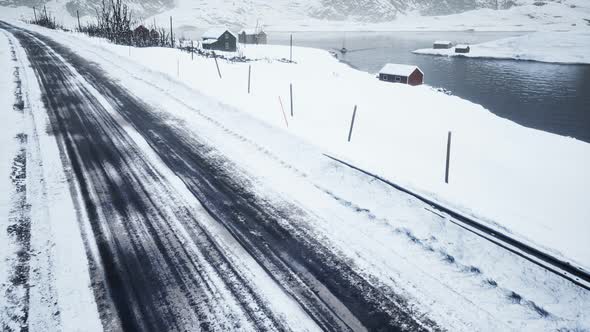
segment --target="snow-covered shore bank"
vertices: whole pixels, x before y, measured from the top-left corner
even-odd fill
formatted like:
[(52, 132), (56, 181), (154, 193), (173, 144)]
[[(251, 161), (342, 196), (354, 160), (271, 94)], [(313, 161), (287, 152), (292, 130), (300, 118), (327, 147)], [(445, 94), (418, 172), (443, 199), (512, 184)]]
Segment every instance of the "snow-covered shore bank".
[[(355, 70), (337, 61), (326, 51), (294, 47), (294, 65), (276, 60), (289, 57), (289, 48), (280, 46), (248, 46), (240, 51), (249, 58), (258, 60), (248, 63), (219, 62), (223, 80), (218, 75), (214, 60), (197, 56), (193, 61), (189, 54), (170, 49), (152, 48), (137, 49), (113, 45), (101, 40), (78, 35), (54, 32), (63, 40), (90, 43), (94, 47), (118, 54), (121, 58), (163, 74), (162, 85), (182, 83), (237, 109), (300, 137), (330, 153), (339, 156), (380, 175), (433, 197), (451, 206), (489, 221), (492, 226), (512, 232), (518, 237), (537, 246), (545, 248), (585, 267), (590, 267), (590, 248), (581, 245), (590, 231), (590, 211), (585, 203), (590, 180), (590, 145), (573, 139), (525, 128), (495, 116), (480, 106), (459, 98), (436, 92), (427, 86), (411, 87), (380, 82), (373, 75)], [(453, 140), (450, 186), (443, 183), (447, 131), (453, 131)], [(354, 104), (359, 107), (351, 144), (346, 141)], [(294, 118), (290, 116), (289, 84), (293, 84), (294, 100)], [(247, 94), (248, 65), (252, 66), (252, 92)], [(288, 129), (282, 112), (279, 96), (287, 113)], [(91, 48), (85, 53), (94, 54)]]
[(413, 52), (419, 54), (445, 56), (456, 56), (478, 58), (506, 59), (536, 61), (543, 62), (569, 64), (590, 64), (590, 32), (536, 32), (525, 36), (505, 38), (498, 40), (474, 45), (470, 45), (471, 51), (465, 54), (461, 53), (455, 53), (455, 48), (447, 49), (420, 49)]

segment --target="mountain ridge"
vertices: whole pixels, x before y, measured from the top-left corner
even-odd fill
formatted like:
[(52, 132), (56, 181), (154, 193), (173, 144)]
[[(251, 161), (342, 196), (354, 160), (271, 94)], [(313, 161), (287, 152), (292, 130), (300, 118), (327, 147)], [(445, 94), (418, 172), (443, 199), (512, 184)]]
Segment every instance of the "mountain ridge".
[[(376, 23), (394, 20), (398, 15), (410, 12), (418, 12), (422, 15), (443, 15), (459, 13), (470, 10), (485, 8), (498, 9), (504, 9), (519, 5), (520, 0), (320, 0), (276, 1), (270, 3), (264, 0), (250, 0), (237, 3), (233, 0), (139, 0), (126, 0), (136, 17), (145, 18), (175, 9), (185, 8), (196, 9), (201, 8), (204, 15), (221, 18), (225, 16), (224, 11), (232, 16), (242, 18), (252, 15), (260, 16), (261, 12), (271, 16), (273, 11), (280, 15), (306, 17), (323, 20), (336, 21), (350, 20), (359, 22)], [(74, 18), (77, 12), (82, 16), (94, 16), (101, 5), (103, 1), (81, 0), (66, 0), (65, 9)], [(40, 7), (56, 0), (0, 0), (0, 6), (20, 7)], [(211, 8), (217, 9), (218, 13), (212, 14)], [(218, 23), (229, 23), (219, 19)], [(235, 23), (232, 18), (230, 22)], [(270, 11), (265, 9), (274, 9)]]

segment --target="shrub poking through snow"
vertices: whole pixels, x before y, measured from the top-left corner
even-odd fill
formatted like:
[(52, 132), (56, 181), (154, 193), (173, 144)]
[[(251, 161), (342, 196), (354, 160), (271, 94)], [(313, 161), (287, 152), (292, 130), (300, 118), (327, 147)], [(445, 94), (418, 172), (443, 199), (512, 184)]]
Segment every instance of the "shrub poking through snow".
[(493, 287), (494, 288), (498, 286), (497, 282), (495, 280), (491, 279), (486, 279), (485, 283)]
[(522, 300), (522, 297), (518, 294), (512, 291), (508, 296), (508, 297), (512, 302), (516, 304), (520, 304)]
[(29, 23), (38, 25), (47, 28), (55, 30), (55, 29), (66, 30), (64, 27), (56, 23), (56, 21), (55, 17), (50, 14), (49, 15), (45, 6), (43, 10), (38, 14), (40, 15), (35, 14), (35, 18), (32, 20), (27, 23)]

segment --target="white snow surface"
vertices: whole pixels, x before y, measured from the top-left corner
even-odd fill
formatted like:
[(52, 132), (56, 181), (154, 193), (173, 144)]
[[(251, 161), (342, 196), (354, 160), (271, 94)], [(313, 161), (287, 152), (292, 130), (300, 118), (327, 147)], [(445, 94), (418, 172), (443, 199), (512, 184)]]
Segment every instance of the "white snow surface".
[[(339, 62), (325, 51), (294, 47), (294, 65), (276, 60), (289, 57), (289, 47), (253, 45), (239, 51), (257, 62), (245, 63), (219, 62), (224, 79), (219, 79), (213, 58), (196, 57), (192, 62), (190, 55), (171, 49), (149, 48), (139, 49), (113, 45), (103, 40), (26, 26), (57, 39), (83, 56), (101, 65), (111, 77), (158, 110), (185, 134), (206, 137), (223, 153), (234, 156), (245, 171), (256, 175), (254, 182), (258, 194), (272, 203), (275, 188), (286, 188), (278, 194), (292, 199), (322, 217), (321, 222), (297, 220), (335, 251), (349, 258), (359, 272), (384, 284), (408, 298), (410, 303), (449, 330), (509, 330), (528, 331), (590, 328), (590, 314), (584, 309), (590, 305), (589, 293), (490, 244), (460, 230), (448, 227), (426, 207), (391, 189), (322, 160), (321, 151), (336, 155), (460, 210), (488, 221), (490, 225), (587, 268), (590, 264), (590, 249), (583, 245), (590, 231), (590, 212), (585, 199), (590, 182), (590, 145), (576, 140), (526, 128), (495, 116), (480, 106), (459, 98), (436, 92), (428, 86), (412, 87), (378, 81), (373, 75), (355, 70)], [(447, 131), (453, 131), (453, 143), (450, 186), (443, 183)], [(328, 193), (371, 211), (364, 214), (345, 209), (336, 200), (326, 199)], [(418, 248), (403, 236), (409, 232), (436, 249), (432, 254)], [(359, 107), (351, 144), (346, 141), (354, 104)], [(457, 264), (445, 264), (436, 252), (439, 248), (455, 257)], [(294, 85), (294, 117), (289, 116), (289, 83)], [(518, 304), (507, 299), (513, 290), (525, 299)], [(252, 93), (247, 93), (248, 65), (252, 67)], [(550, 312), (549, 317), (540, 317), (532, 303)], [(487, 280), (495, 280), (500, 287), (486, 287)], [(472, 266), (478, 267), (483, 273), (464, 272)], [(324, 187), (330, 188), (327, 193), (316, 190)]]
[[(0, 36), (0, 71), (5, 73), (0, 80), (0, 129), (0, 241), (0, 326), (21, 330), (14, 317), (27, 313), (27, 329), (33, 331), (102, 331), (102, 324), (99, 318), (90, 279), (86, 254), (82, 240), (79, 222), (83, 222), (84, 214), (76, 208), (77, 203), (72, 195), (55, 137), (46, 129), (51, 128), (41, 100), (41, 94), (36, 78), (23, 50), (16, 39), (1, 31)], [(18, 150), (25, 152), (26, 160), (25, 202), (29, 207), (14, 205), (14, 197), (18, 195), (11, 181), (11, 166)], [(28, 293), (16, 299), (5, 290), (15, 288), (10, 278), (15, 269), (16, 257), (24, 252), (31, 256), (25, 263), (29, 270), (25, 283)], [(18, 244), (14, 236), (8, 236), (8, 223), (15, 223), (9, 217), (23, 212), (30, 220), (30, 249)], [(21, 85), (24, 110), (20, 112), (12, 107), (16, 100), (17, 80)], [(10, 53), (14, 49), (14, 58)]]
[(231, 33), (235, 36), (235, 35), (232, 31), (227, 28), (214, 28), (207, 30), (202, 36), (203, 39), (217, 39), (223, 34), (227, 31)]
[[(173, 16), (176, 32), (204, 31), (212, 27), (227, 26), (236, 31), (247, 27), (264, 26), (267, 31), (459, 31), (471, 29), (478, 31), (555, 31), (588, 29), (588, 23), (585, 19), (590, 19), (590, 3), (585, 0), (546, 1), (546, 5), (538, 6), (532, 4), (538, 1), (528, 0), (516, 1), (521, 5), (503, 10), (479, 9), (457, 14), (441, 16), (421, 16), (417, 11), (400, 15), (394, 20), (388, 22), (372, 23), (356, 20), (353, 16), (340, 20), (323, 20), (310, 17), (310, 11), (319, 6), (319, 1), (315, 0), (296, 2), (283, 0), (270, 2), (252, 1), (245, 2), (227, 1), (204, 1), (197, 4), (191, 0), (180, 0), (175, 2), (175, 7), (153, 17), (144, 18), (146, 23), (151, 24), (155, 19), (158, 24), (168, 27), (169, 17)], [(46, 3), (48, 12), (55, 17), (57, 22), (73, 28), (77, 25), (77, 21), (66, 9), (66, 2), (52, 0)], [(34, 16), (32, 8), (23, 6), (19, 7), (6, 6), (1, 8), (2, 16), (17, 19), (30, 19)], [(82, 16), (82, 23), (96, 19), (92, 16)]]
[(408, 76), (414, 72), (417, 68), (418, 70), (420, 69), (416, 66), (400, 64), (393, 64), (389, 63), (391, 64), (386, 64), (379, 72), (379, 73), (391, 75), (395, 75)]
[[(588, 29), (590, 14), (590, 3), (586, 0), (574, 0), (544, 1), (544, 6), (533, 5), (543, 1), (529, 0), (518, 0), (514, 2), (519, 5), (503, 10), (479, 9), (457, 14), (438, 16), (423, 16), (417, 11), (398, 15), (396, 19), (384, 22), (374, 23), (354, 17), (354, 13), (340, 20), (315, 19), (311, 13), (322, 7), (319, 0), (309, 0), (296, 2), (285, 0), (269, 1), (257, 0), (240, 2), (227, 0), (204, 0), (198, 3), (192, 0), (177, 0), (173, 9), (167, 10), (152, 17), (137, 17), (144, 20), (144, 23), (151, 24), (155, 20), (158, 24), (167, 28), (170, 16), (174, 19), (175, 32), (179, 34), (186, 33), (196, 39), (199, 34), (212, 27), (228, 26), (236, 32), (245, 27), (264, 26), (266, 31), (462, 31), (466, 30), (483, 31), (556, 31)], [(73, 29), (77, 24), (77, 19), (68, 13), (65, 1), (52, 0), (46, 3), (48, 12), (55, 17), (57, 22)], [(18, 7), (6, 6), (0, 9), (2, 16), (17, 19), (30, 19), (34, 16), (32, 8), (23, 6)], [(91, 15), (81, 17), (82, 23), (96, 19)]]
[(482, 31), (555, 31), (588, 29), (588, 23), (585, 19), (590, 19), (590, 3), (585, 0), (548, 1), (542, 6), (534, 5), (534, 0), (518, 1), (522, 5), (503, 10), (479, 9), (457, 14), (438, 16), (423, 16), (416, 12), (401, 14), (392, 21), (377, 23), (355, 20), (352, 16), (342, 20), (322, 20), (309, 16), (309, 10), (318, 4), (314, 1), (293, 2), (284, 0), (261, 3), (254, 1), (250, 2), (220, 1), (209, 2), (198, 5), (189, 0), (176, 1), (176, 7), (145, 20), (150, 23), (155, 18), (157, 22), (166, 26), (170, 16), (174, 18), (175, 25), (181, 33), (186, 32), (190, 37), (192, 32), (201, 32), (211, 26), (228, 25), (236, 31), (243, 27), (264, 26), (266, 31), (463, 31), (467, 30)]
[[(429, 86), (413, 87), (382, 82), (373, 75), (353, 69), (335, 59), (327, 51), (294, 47), (294, 65), (271, 60), (289, 57), (289, 47), (265, 45), (249, 45), (239, 51), (247, 56), (259, 60), (252, 63), (252, 94), (247, 93), (248, 64), (220, 62), (223, 79), (219, 79), (213, 59), (197, 57), (191, 62), (189, 54), (163, 49), (132, 49), (132, 60), (158, 72), (169, 74), (188, 86), (275, 126), (282, 128), (331, 153), (344, 158), (364, 168), (436, 199), (446, 204), (487, 221), (491, 225), (586, 268), (590, 269), (590, 247), (581, 245), (590, 233), (590, 209), (586, 203), (587, 189), (590, 185), (590, 144), (578, 140), (524, 127), (496, 116), (481, 106), (457, 97), (435, 92)], [(447, 134), (453, 132), (450, 185), (444, 183)], [(356, 104), (358, 111), (351, 144), (346, 142), (353, 109)], [(293, 84), (295, 118), (290, 118), (289, 84)], [(281, 107), (281, 101), (288, 119), (287, 129)], [(128, 54), (127, 48), (120, 48), (121, 54)], [(178, 63), (181, 77), (176, 77)]]
[[(13, 67), (8, 40), (3, 34), (0, 34), (0, 72), (6, 73), (0, 76), (0, 109), (3, 110), (0, 115), (0, 218), (0, 323), (7, 323), (8, 315), (12, 312), (8, 308), (10, 305), (8, 298), (7, 290), (9, 286), (10, 273), (17, 248), (16, 244), (10, 237), (7, 230), (9, 223), (9, 217), (11, 213), (13, 196), (15, 195), (15, 190), (10, 177), (12, 169), (13, 161), (19, 150), (19, 146), (16, 136), (23, 121), (17, 112), (11, 111), (15, 100), (14, 94), (16, 87), (13, 81)], [(13, 325), (7, 324), (8, 326), (17, 328)]]
[(590, 64), (590, 31), (577, 32), (537, 32), (517, 37), (512, 37), (484, 43), (472, 45), (469, 53), (455, 53), (455, 48), (445, 49), (422, 49), (414, 51), (414, 53), (421, 54), (448, 56), (459, 56), (479, 58), (510, 59), (569, 64)]

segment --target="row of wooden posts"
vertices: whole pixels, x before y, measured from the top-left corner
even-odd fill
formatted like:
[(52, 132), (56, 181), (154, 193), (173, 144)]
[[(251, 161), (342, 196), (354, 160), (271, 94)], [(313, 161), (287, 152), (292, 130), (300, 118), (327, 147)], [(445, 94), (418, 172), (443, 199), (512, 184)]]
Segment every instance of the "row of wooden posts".
[[(449, 180), (450, 163), (451, 151), (452, 133), (453, 132), (449, 131), (447, 141), (445, 172), (445, 183), (448, 184)], [(348, 136), (348, 142), (351, 142), (356, 118), (357, 111), (358, 107), (355, 104), (353, 111)], [(291, 82), (289, 86), (290, 104), (290, 113), (291, 117), (294, 117), (293, 85)], [(287, 127), (289, 126), (286, 114), (283, 105), (282, 99), (279, 95), (279, 102), (285, 123)], [(249, 64), (248, 71), (248, 78), (247, 89), (249, 95), (251, 92), (251, 80), (252, 68)], [(215, 52), (213, 54), (219, 78), (222, 79), (222, 76)], [(292, 34), (290, 40), (290, 62), (292, 62)], [(191, 59), (193, 59), (193, 43), (191, 40)]]
[[(448, 133), (447, 144), (446, 157), (445, 178), (445, 183), (448, 184), (449, 182), (450, 159), (451, 153), (451, 149), (452, 133), (450, 130)], [(354, 108), (352, 116), (350, 128), (348, 136), (348, 142), (350, 142), (352, 137), (353, 129), (354, 127), (357, 110), (357, 105), (355, 105)]]
[[(451, 150), (452, 132), (448, 132), (446, 159), (445, 176), (445, 183), (449, 183), (450, 156)], [(353, 112), (348, 137), (348, 142), (351, 142), (357, 111), (357, 106), (355, 104)], [(291, 117), (294, 117), (293, 102), (293, 85), (291, 82), (290, 87), (290, 111)], [(213, 52), (213, 56), (216, 66), (219, 78), (222, 79), (222, 76), (217, 57), (215, 52)], [(249, 65), (248, 72), (248, 82), (247, 89), (249, 95), (251, 92), (251, 65)], [(293, 36), (291, 33), (290, 38), (290, 55), (289, 60), (292, 64), (293, 54)], [(279, 101), (286, 126), (288, 127), (288, 123), (281, 98), (279, 95)], [(170, 20), (170, 26), (172, 47), (174, 47), (173, 30), (173, 20), (171, 15)], [(194, 44), (191, 39), (191, 60), (194, 60)], [(178, 60), (177, 63), (177, 76), (180, 76), (180, 65)], [(81, 31), (79, 12), (77, 11), (78, 26)], [(36, 10), (33, 6), (35, 20), (37, 20)], [(47, 10), (45, 5), (44, 8), (45, 17), (47, 17)]]

